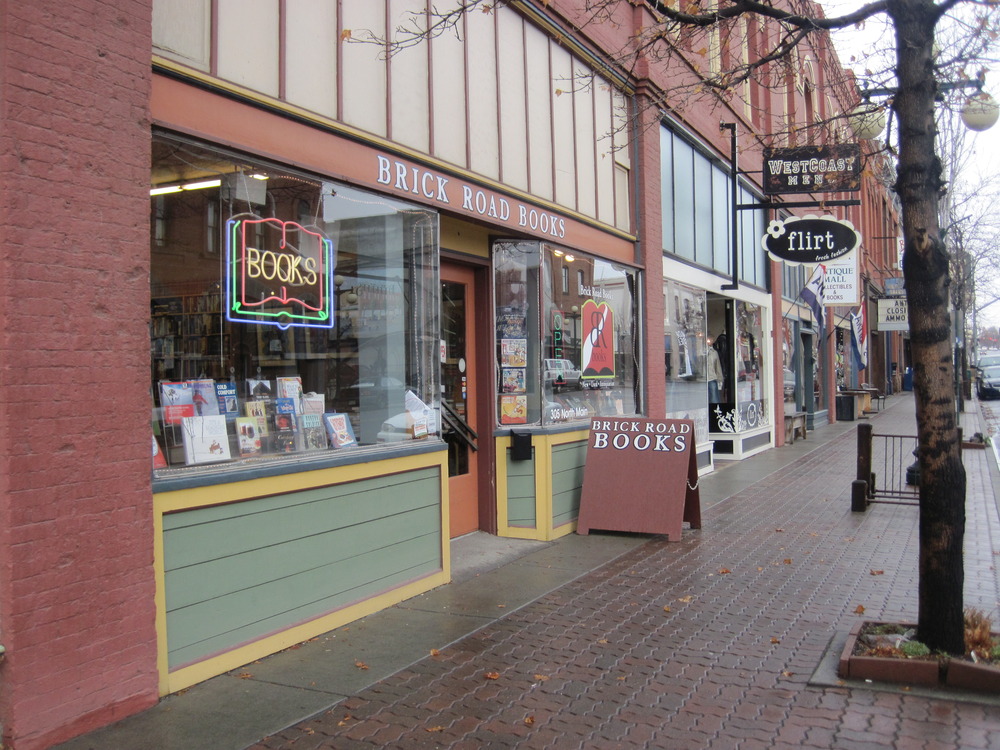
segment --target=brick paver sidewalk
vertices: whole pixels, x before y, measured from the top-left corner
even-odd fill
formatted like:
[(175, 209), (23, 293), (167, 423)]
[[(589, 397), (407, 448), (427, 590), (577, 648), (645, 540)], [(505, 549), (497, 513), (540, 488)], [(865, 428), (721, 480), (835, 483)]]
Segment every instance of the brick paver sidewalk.
[[(850, 512), (850, 481), (854, 473), (856, 436), (852, 430), (705, 511), (700, 531), (685, 531), (681, 542), (669, 543), (657, 538), (607, 566), (577, 580), (313, 718), (254, 745), (254, 749), (353, 748), (546, 748), (685, 748), (1000, 748), (1000, 705), (971, 702), (954, 693), (931, 696), (809, 681), (833, 639), (860, 619), (913, 619), (916, 613), (917, 509), (905, 506), (877, 504), (861, 515)], [(997, 616), (998, 586), (992, 556), (1000, 550), (1000, 527), (985, 451), (966, 451), (969, 486), (965, 603)], [(913, 434), (912, 399), (896, 401), (874, 419), (877, 433)]]

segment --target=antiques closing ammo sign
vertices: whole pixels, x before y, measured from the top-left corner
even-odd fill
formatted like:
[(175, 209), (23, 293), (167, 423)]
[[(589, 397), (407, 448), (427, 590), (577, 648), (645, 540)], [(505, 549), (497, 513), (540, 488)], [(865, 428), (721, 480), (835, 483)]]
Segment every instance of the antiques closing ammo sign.
[(693, 420), (657, 420), (637, 418), (596, 418), (592, 420), (584, 473), (584, 481), (577, 528), (578, 534), (588, 534), (591, 529), (660, 534), (667, 535), (670, 541), (679, 541), (684, 521), (694, 528), (701, 528), (700, 502)]

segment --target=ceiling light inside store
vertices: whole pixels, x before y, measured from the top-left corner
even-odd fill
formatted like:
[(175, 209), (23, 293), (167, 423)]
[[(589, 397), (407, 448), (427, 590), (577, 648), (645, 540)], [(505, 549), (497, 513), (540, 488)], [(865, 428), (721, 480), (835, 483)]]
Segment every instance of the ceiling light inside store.
[(158, 187), (150, 189), (150, 196), (160, 195), (180, 192), (181, 191), (194, 190), (221, 187), (221, 179), (214, 179), (212, 180), (205, 180), (193, 182), (185, 184), (178, 184)]

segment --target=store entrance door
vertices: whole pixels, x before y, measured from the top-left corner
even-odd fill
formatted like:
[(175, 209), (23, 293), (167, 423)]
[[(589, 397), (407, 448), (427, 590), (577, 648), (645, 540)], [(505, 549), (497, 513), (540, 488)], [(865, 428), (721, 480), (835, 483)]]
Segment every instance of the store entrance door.
[(483, 462), (480, 446), (479, 404), (477, 383), (475, 314), (476, 308), (475, 268), (442, 261), (441, 270), (441, 326), (442, 434), (448, 445), (450, 516), (450, 534), (452, 538), (480, 529), (480, 506), (479, 489), (480, 471), (489, 471), (479, 465)]

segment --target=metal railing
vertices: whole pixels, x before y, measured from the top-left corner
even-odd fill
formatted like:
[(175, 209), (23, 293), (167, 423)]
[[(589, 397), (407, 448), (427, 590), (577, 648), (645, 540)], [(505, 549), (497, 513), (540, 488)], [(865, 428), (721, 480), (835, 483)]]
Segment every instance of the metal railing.
[(919, 493), (919, 467), (917, 463), (917, 436), (876, 435), (871, 424), (858, 424), (857, 443), (857, 477), (852, 483), (852, 511), (864, 511), (871, 503), (884, 503), (906, 505), (918, 505)]

